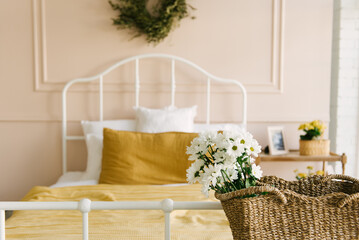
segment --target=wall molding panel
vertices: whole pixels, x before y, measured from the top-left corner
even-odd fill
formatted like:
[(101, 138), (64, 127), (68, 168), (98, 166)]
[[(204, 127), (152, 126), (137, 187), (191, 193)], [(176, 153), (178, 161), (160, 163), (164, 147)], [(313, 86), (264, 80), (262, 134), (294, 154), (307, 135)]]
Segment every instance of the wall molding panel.
[[(270, 65), (271, 73), (267, 79), (262, 79), (256, 83), (243, 83), (249, 93), (272, 93), (277, 94), (283, 92), (283, 68), (284, 22), (284, 13), (285, 11), (284, 0), (272, 0), (272, 18), (271, 31), (272, 35), (271, 40), (271, 58)], [(48, 54), (46, 28), (46, 0), (32, 0), (33, 24), (34, 63), (34, 87), (35, 91), (58, 92), (62, 90), (65, 82), (53, 82), (48, 76), (48, 63), (47, 58)], [(134, 83), (108, 82), (104, 81), (104, 91), (109, 92), (134, 92)], [(162, 89), (168, 86), (162, 83), (156, 83), (154, 84), (143, 82), (141, 91), (146, 92), (159, 92), (157, 88)], [(77, 92), (90, 91), (97, 91), (96, 86), (86, 87), (74, 87), (69, 90)], [(240, 92), (231, 88), (221, 88), (213, 84), (216, 88), (212, 88), (214, 93)], [(189, 84), (182, 83), (178, 83), (178, 92), (189, 93), (187, 86)], [(196, 93), (201, 92), (201, 84), (192, 84), (191, 91)], [(165, 89), (164, 92), (168, 91)]]

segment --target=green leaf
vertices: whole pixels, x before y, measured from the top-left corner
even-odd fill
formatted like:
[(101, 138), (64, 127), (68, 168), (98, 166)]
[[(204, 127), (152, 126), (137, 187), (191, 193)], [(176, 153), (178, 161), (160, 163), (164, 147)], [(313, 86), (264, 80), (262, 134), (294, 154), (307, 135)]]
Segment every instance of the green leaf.
[(245, 182), (245, 187), (247, 188), (252, 186), (251, 183), (250, 179), (247, 178)]
[(188, 16), (188, 8), (191, 8), (187, 5), (186, 0), (159, 0), (151, 14), (146, 7), (147, 0), (117, 0), (117, 4), (109, 1), (111, 8), (115, 11), (119, 11), (119, 15), (113, 19), (113, 24), (118, 26), (121, 28), (126, 28), (134, 30), (135, 37), (144, 34), (146, 35), (146, 40), (150, 43), (156, 44), (163, 40), (178, 24), (181, 19)]

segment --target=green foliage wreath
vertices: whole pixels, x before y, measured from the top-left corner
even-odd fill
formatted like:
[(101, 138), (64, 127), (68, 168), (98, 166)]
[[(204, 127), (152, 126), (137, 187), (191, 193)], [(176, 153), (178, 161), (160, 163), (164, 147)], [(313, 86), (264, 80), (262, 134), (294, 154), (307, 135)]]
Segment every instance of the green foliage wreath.
[(119, 28), (132, 29), (136, 32), (135, 37), (145, 34), (147, 42), (156, 44), (165, 39), (173, 28), (179, 25), (179, 21), (183, 18), (188, 16), (188, 7), (194, 8), (186, 4), (186, 0), (159, 0), (157, 4), (154, 7), (152, 14), (147, 10), (146, 5), (149, 0), (117, 0), (118, 3), (109, 2), (113, 10), (120, 12), (117, 18), (113, 18), (113, 24), (118, 26)]

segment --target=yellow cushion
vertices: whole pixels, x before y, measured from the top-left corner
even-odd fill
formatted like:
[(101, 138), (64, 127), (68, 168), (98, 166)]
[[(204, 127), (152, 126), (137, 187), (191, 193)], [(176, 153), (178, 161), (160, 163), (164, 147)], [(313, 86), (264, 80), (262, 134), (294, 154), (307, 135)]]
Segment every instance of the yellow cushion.
[(169, 132), (163, 133), (148, 133), (120, 131), (104, 128), (102, 168), (99, 183), (112, 184), (124, 184), (128, 185), (149, 184), (163, 184), (182, 183), (186, 182), (186, 170), (191, 164), (186, 153), (186, 146), (189, 146), (193, 138), (199, 135), (195, 133)]

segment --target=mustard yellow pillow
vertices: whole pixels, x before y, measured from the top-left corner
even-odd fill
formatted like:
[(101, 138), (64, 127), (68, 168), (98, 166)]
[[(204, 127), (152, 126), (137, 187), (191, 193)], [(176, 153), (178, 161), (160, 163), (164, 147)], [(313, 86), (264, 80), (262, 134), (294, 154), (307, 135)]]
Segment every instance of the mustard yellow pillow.
[(186, 170), (191, 164), (186, 153), (186, 146), (189, 146), (193, 138), (199, 135), (195, 133), (169, 132), (163, 133), (148, 133), (120, 131), (104, 128), (102, 168), (99, 183), (112, 184), (124, 184), (128, 185), (151, 184), (165, 184), (182, 183), (186, 182)]

